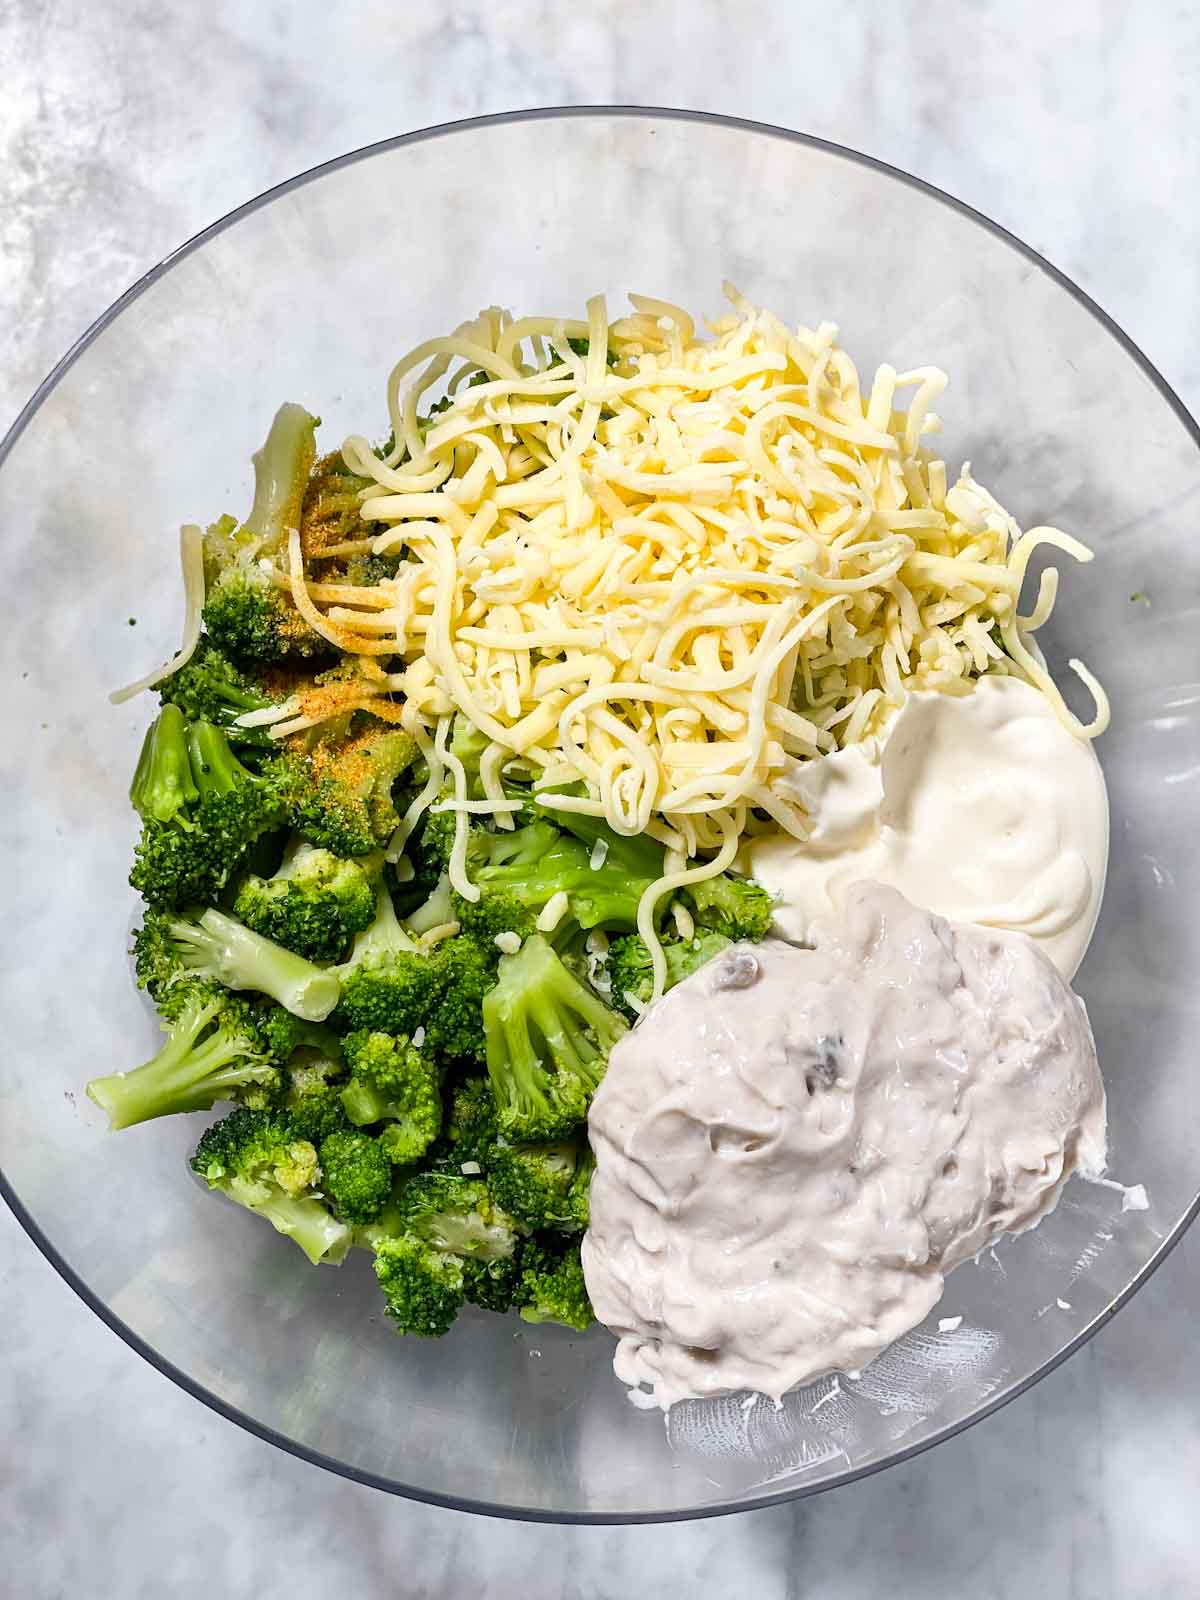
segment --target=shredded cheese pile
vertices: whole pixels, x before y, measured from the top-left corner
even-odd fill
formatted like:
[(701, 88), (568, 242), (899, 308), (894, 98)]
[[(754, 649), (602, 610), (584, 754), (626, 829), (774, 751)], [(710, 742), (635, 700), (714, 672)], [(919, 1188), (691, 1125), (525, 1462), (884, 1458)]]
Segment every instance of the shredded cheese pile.
[[(394, 438), (382, 458), (359, 436), (342, 447), (347, 468), (371, 481), (361, 495), (363, 520), (383, 527), (351, 548), (404, 554), (397, 576), (370, 588), (308, 581), (296, 530), (283, 582), (308, 622), (341, 649), (371, 661), (380, 690), (404, 697), (401, 718), (430, 761), (430, 782), (404, 824), (407, 831), (450, 776), (458, 812), (480, 811), (511, 827), (501, 774), (514, 761), (544, 789), (583, 784), (584, 794), (545, 796), (550, 805), (603, 817), (619, 834), (648, 832), (668, 846), (667, 874), (646, 899), (643, 935), (660, 896), (730, 865), (741, 833), (767, 819), (802, 840), (808, 821), (787, 780), (798, 763), (865, 737), (915, 688), (964, 691), (981, 672), (1018, 672), (1044, 691), (1077, 735), (1093, 737), (1108, 721), (1103, 692), (1083, 664), (1071, 662), (1096, 699), (1095, 717), (1084, 726), (1068, 711), (1031, 637), (1052, 612), (1058, 572), (1046, 569), (1031, 613), (1018, 614), (1021, 585), (1033, 549), (1048, 543), (1085, 562), (1091, 551), (1055, 528), (1021, 529), (968, 470), (949, 486), (944, 463), (921, 442), (941, 426), (931, 407), (947, 381), (941, 370), (880, 367), (866, 394), (832, 324), (794, 331), (726, 286), (733, 309), (700, 338), (685, 310), (635, 295), (632, 314), (610, 323), (603, 298), (589, 301), (587, 321), (519, 318), (491, 308), (449, 336), (422, 343), (392, 370), (387, 393)], [(490, 740), (480, 771), (486, 799), (468, 800), (465, 774), (448, 745), (453, 714), (460, 713)], [(464, 823), (450, 877), (467, 894)], [(443, 387), (450, 403), (423, 426), (418, 414)]]

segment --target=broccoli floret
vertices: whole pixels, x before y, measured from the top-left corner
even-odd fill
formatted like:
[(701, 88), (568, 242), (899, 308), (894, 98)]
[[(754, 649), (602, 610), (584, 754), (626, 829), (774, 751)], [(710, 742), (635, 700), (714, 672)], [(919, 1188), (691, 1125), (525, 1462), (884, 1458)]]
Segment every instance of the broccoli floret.
[(426, 1337), (439, 1337), (449, 1330), (464, 1302), (463, 1264), (458, 1257), (439, 1250), (410, 1235), (384, 1238), (375, 1248), (374, 1269), (384, 1295), (387, 1312), (400, 1332)]
[(568, 970), (542, 935), (533, 935), (517, 953), (500, 959), (497, 984), (484, 996), (483, 1013), (487, 1042), (487, 1066), (498, 1109), (500, 1131), (513, 1141), (546, 1142), (568, 1133), (585, 1120), (590, 1099), (603, 1074), (609, 1051), (628, 1026), (588, 986)]
[(196, 919), (176, 917), (166, 923), (169, 935), (177, 950), (180, 965), (197, 977), (208, 979), (235, 990), (251, 990), (268, 995), (287, 1011), (307, 1021), (319, 1022), (329, 1015), (338, 1001), (339, 985), (335, 972), (320, 968), (254, 932), (218, 910), (210, 907)]
[(366, 1224), (378, 1217), (390, 1195), (392, 1187), (392, 1162), (381, 1141), (357, 1129), (333, 1131), (323, 1139), (319, 1149), (323, 1188), (344, 1220), (353, 1224)]
[(325, 659), (333, 647), (305, 621), (285, 594), (258, 566), (225, 555), (226, 540), (214, 532), (222, 525), (214, 523), (206, 535), (206, 567), (214, 574), (208, 579), (203, 618), (209, 634), (224, 649), (244, 660), (267, 664), (293, 657), (303, 659)]
[(297, 1136), (310, 1140), (316, 1147), (332, 1133), (351, 1128), (341, 1097), (344, 1084), (344, 1069), (340, 1063), (321, 1053), (313, 1058), (288, 1062), (283, 1107)]
[(279, 1004), (260, 1002), (258, 1012), (260, 1029), (272, 1052), (281, 1062), (288, 1061), (299, 1049), (306, 1048), (335, 1063), (340, 1057), (340, 1044), (336, 1034), (328, 1026), (308, 1020), (289, 1011)]
[(447, 1159), (457, 1164), (474, 1162), (487, 1169), (492, 1150), (498, 1138), (497, 1109), (489, 1080), (485, 1077), (468, 1077), (456, 1086), (451, 1095), (446, 1124), (446, 1135), (449, 1151)]
[(487, 1261), (511, 1257), (518, 1242), (518, 1224), (496, 1203), (484, 1179), (430, 1171), (410, 1178), (400, 1189), (397, 1199), (406, 1232), (441, 1252)]
[(376, 895), (376, 915), (369, 927), (356, 937), (348, 959), (337, 969), (343, 991), (334, 1021), (344, 1028), (411, 1036), (431, 1012), (439, 996), (438, 976), (429, 956), (399, 924), (387, 889), (381, 885)]
[(425, 878), (436, 884), (440, 876), (444, 875), (448, 867), (455, 836), (455, 814), (450, 811), (427, 811), (423, 817), (419, 835), (408, 848), (410, 854), (417, 854)]
[(375, 890), (371, 875), (381, 867), (381, 860), (345, 860), (317, 847), (302, 843), (288, 852), (278, 872), (268, 880), (252, 874), (240, 886), (234, 904), (234, 914), (253, 931), (313, 961), (334, 961), (344, 952), (352, 935), (367, 928), (375, 916)]
[(561, 1247), (539, 1242), (526, 1245), (521, 1284), (518, 1292), (522, 1319), (531, 1323), (559, 1323), (583, 1332), (595, 1319), (587, 1292), (577, 1241)]
[(495, 1260), (465, 1259), (462, 1264), (464, 1294), (467, 1301), (484, 1309), (500, 1313), (507, 1311), (519, 1303), (522, 1285), (523, 1267), (522, 1251), (519, 1246), (512, 1256)]
[(254, 455), (255, 493), (251, 512), (240, 528), (227, 516), (208, 528), (204, 543), (206, 587), (205, 626), (215, 643), (239, 658), (266, 663), (293, 657), (328, 656), (332, 647), (301, 617), (288, 596), (258, 564), (265, 557), (279, 557), (285, 548), (289, 529), (299, 527), (314, 456), (316, 420), (298, 406), (285, 403), (276, 414), (263, 447)]
[(691, 909), (698, 927), (719, 932), (729, 940), (759, 942), (765, 937), (771, 925), (774, 907), (770, 894), (760, 884), (728, 873), (690, 885), (683, 893), (683, 897)]
[(385, 1121), (387, 1125), (380, 1136), (390, 1161), (402, 1166), (417, 1161), (436, 1140), (441, 1127), (442, 1109), (437, 1068), (409, 1039), (361, 1029), (346, 1036), (343, 1046), (351, 1077), (341, 1094), (342, 1105), (350, 1121), (359, 1127)]
[(131, 801), (144, 821), (129, 882), (153, 905), (172, 907), (214, 899), (258, 839), (284, 822), (286, 801), (274, 775), (254, 776), (235, 757), (224, 732), (206, 721), (189, 724), (178, 707), (166, 704), (146, 738), (130, 792)]
[[(614, 941), (610, 947), (607, 964), (614, 1004), (631, 1017), (638, 1015), (636, 1001), (643, 1007), (650, 1002), (653, 986), (653, 977), (650, 953), (644, 941), (636, 935), (626, 935)], [(682, 981), (729, 946), (731, 940), (723, 934), (708, 930), (702, 930), (691, 939), (663, 942), (663, 949), (667, 968), (666, 989)]]
[(311, 1262), (340, 1262), (351, 1244), (351, 1229), (329, 1211), (318, 1197), (321, 1174), (316, 1150), (310, 1142), (295, 1138), (287, 1120), (271, 1113), (240, 1108), (204, 1132), (190, 1165), (211, 1187), (269, 1221), (276, 1230), (294, 1240)]
[(167, 1041), (153, 1058), (131, 1071), (93, 1079), (87, 1086), (88, 1096), (108, 1114), (111, 1129), (116, 1130), (162, 1116), (210, 1108), (219, 1101), (237, 1098), (270, 1098), (279, 1090), (280, 1072), (256, 1024), (252, 1007), (246, 1002), (210, 984), (180, 981), (170, 986), (162, 1001)]
[[(330, 559), (326, 554), (330, 547), (369, 537), (377, 530), (374, 525), (364, 523), (361, 516), (360, 490), (372, 486), (371, 481), (350, 472), (340, 452), (335, 452), (316, 460), (304, 491), (300, 524), (304, 553), (313, 560)], [(394, 572), (395, 557), (355, 557), (356, 561), (392, 563)], [(358, 582), (362, 580), (351, 576), (347, 570), (347, 582)]]
[(435, 1007), (425, 1020), (426, 1040), (429, 1049), (442, 1059), (468, 1059), (483, 1063), (486, 1058), (486, 1044), (482, 1009), (484, 997), (496, 980), (499, 952), (492, 942), (482, 943), (466, 934), (445, 939), (433, 947), (427, 958), (435, 967), (439, 994)]
[(452, 896), (451, 907), (453, 917), (464, 931), (479, 941), (493, 943), (498, 935), (514, 933), (522, 940), (535, 930), (535, 913), (519, 901), (512, 893), (490, 890), (482, 893), (478, 901), (471, 902), (456, 894)]
[(268, 727), (241, 728), (235, 719), (248, 712), (265, 709), (276, 700), (242, 670), (206, 636), (202, 636), (190, 660), (160, 686), (161, 703), (176, 705), (189, 720), (209, 722), (224, 729), (231, 743), (249, 755), (274, 749), (274, 743)]
[(409, 735), (373, 718), (365, 728), (342, 737), (324, 736), (279, 758), (277, 766), (286, 779), (291, 824), (312, 843), (343, 857), (365, 856), (385, 845), (400, 822), (391, 793), (398, 777), (411, 765), (418, 748)]
[(394, 555), (360, 555), (349, 557), (346, 569), (346, 583), (352, 586), (363, 587), (372, 587), (394, 578), (399, 570), (399, 558)]
[(447, 938), (427, 949), (419, 946), (399, 923), (385, 888), (378, 891), (376, 919), (356, 940), (346, 963), (338, 969), (343, 985), (337, 1019), (343, 1026), (410, 1037), (423, 1028), (427, 1049), (439, 1057), (484, 1059), (482, 998), (494, 979), (499, 953), (494, 946), (464, 936)]
[(564, 1231), (581, 1233), (586, 1231), (590, 1224), (590, 1189), (595, 1167), (595, 1157), (589, 1146), (581, 1151), (567, 1199), (567, 1211), (568, 1223), (564, 1225)]
[(576, 1231), (576, 1215), (571, 1204), (572, 1187), (580, 1162), (580, 1149), (573, 1141), (537, 1145), (499, 1145), (491, 1153), (488, 1171), (488, 1181), (498, 1204), (530, 1230), (557, 1229), (570, 1232)]
[(129, 791), (130, 802), (143, 819), (166, 823), (182, 812), (186, 815), (199, 801), (200, 794), (193, 775), (188, 739), (190, 724), (177, 706), (165, 706), (159, 716), (146, 732)]
[[(468, 840), (467, 877), (482, 891), (477, 910), (465, 904), (458, 908), (463, 927), (494, 933), (497, 914), (516, 932), (525, 932), (530, 922), (519, 920), (512, 903), (534, 916), (559, 892), (567, 893), (572, 917), (583, 928), (636, 929), (637, 907), (644, 890), (662, 874), (662, 849), (649, 840), (624, 841), (597, 821), (593, 843), (565, 832), (546, 820), (536, 820), (519, 829), (493, 832), (476, 826)], [(490, 912), (485, 903), (492, 895), (505, 897), (503, 913)]]

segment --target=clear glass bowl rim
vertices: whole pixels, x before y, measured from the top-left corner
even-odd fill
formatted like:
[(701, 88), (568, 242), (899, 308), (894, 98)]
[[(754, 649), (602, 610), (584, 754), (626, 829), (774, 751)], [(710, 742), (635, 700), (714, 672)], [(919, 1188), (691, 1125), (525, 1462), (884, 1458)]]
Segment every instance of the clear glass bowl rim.
[[(441, 123), (371, 143), (309, 168), (244, 202), (182, 243), (133, 283), (85, 330), (42, 381), (0, 441), (0, 467), (42, 404), (84, 351), (119, 315), (179, 262), (243, 218), (312, 181), (377, 155), (486, 127), (559, 120), (643, 119), (716, 126), (801, 145), (881, 174), (935, 200), (997, 238), (1070, 295), (1142, 370), (1200, 451), (1200, 426), (1172, 387), (1136, 343), (1081, 287), (1015, 234), (970, 205), (934, 185), (879, 158), (811, 134), (725, 114), (666, 107), (602, 104), (528, 108)], [(962, 1419), (880, 1461), (850, 1469), (811, 1487), (788, 1488), (727, 1503), (647, 1512), (553, 1512), (437, 1493), (365, 1470), (301, 1444), (222, 1400), (164, 1357), (123, 1322), (70, 1267), (24, 1206), (0, 1169), (0, 1194), (38, 1250), (87, 1306), (134, 1351), (189, 1395), (251, 1434), (307, 1462), (357, 1483), (420, 1502), (505, 1519), (560, 1524), (642, 1524), (706, 1518), (778, 1505), (849, 1484), (910, 1459), (969, 1428), (1023, 1394), (1082, 1347), (1133, 1297), (1175, 1246), (1200, 1211), (1200, 1192), (1194, 1197), (1180, 1221), (1120, 1293), (1068, 1343), (1026, 1377)]]

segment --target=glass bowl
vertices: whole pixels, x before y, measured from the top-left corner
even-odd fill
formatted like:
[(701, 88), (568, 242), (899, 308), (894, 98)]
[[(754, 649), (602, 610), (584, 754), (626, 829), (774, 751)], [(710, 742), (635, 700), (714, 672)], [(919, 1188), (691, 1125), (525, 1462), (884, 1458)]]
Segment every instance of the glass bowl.
[[(779, 129), (684, 113), (584, 109), (487, 118), (399, 138), (320, 167), (232, 213), (146, 276), (83, 337), (33, 398), (0, 450), (0, 523), (7, 532), (5, 852), (10, 890), (2, 937), (10, 1037), (0, 1062), (0, 1164), (5, 1195), (34, 1240), (72, 1286), (129, 1344), (212, 1408), (305, 1458), (387, 1490), (474, 1510), (553, 1520), (636, 1521), (725, 1512), (810, 1493), (890, 1464), (988, 1414), (1076, 1349), (1143, 1281), (1193, 1216), (1200, 1187), (1200, 1074), (1196, 1073), (1200, 783), (1200, 434), (1164, 381), (1096, 306), (1033, 253), (969, 209), (880, 164)], [(197, 1128), (186, 1118), (108, 1135), (81, 1085), (151, 1054), (157, 1030), (131, 983), (126, 946), (136, 907), (125, 880), (136, 826), (125, 795), (150, 700), (110, 707), (106, 692), (170, 655), (180, 635), (177, 525), (248, 506), (251, 453), (279, 401), (295, 398), (324, 417), (323, 440), (384, 429), (384, 378), (395, 355), (488, 304), (576, 315), (588, 294), (637, 290), (716, 314), (724, 277), (792, 322), (834, 319), (859, 365), (938, 363), (950, 372), (944, 453), (953, 466), (965, 456), (1022, 523), (1053, 522), (1087, 539), (1098, 560), (1066, 572), (1049, 645), (1053, 659), (1082, 655), (1108, 684), (1115, 716), (1100, 749), (1112, 798), (1112, 858), (1103, 916), (1078, 984), (1090, 1007), (1109, 1090), (1114, 1176), (1147, 1186), (1149, 1209), (1124, 1211), (1122, 1191), (1073, 1182), (1048, 1221), (954, 1273), (936, 1314), (855, 1380), (823, 1381), (773, 1406), (733, 1399), (639, 1414), (610, 1372), (611, 1339), (467, 1313), (445, 1341), (401, 1340), (386, 1325), (367, 1259), (311, 1270), (270, 1228), (205, 1194), (183, 1165)]]

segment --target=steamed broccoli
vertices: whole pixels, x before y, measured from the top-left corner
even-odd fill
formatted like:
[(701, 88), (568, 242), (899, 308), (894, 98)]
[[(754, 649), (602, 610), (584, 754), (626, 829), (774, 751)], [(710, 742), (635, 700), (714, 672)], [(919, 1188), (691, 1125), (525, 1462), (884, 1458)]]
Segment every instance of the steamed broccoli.
[(448, 1159), (456, 1163), (474, 1163), (484, 1168), (488, 1166), (492, 1149), (498, 1138), (497, 1109), (489, 1080), (485, 1077), (468, 1077), (456, 1086), (451, 1095), (446, 1122), (446, 1137), (449, 1148)]
[(252, 990), (269, 996), (287, 1011), (307, 1021), (319, 1022), (329, 1015), (338, 1001), (339, 985), (336, 973), (320, 968), (254, 932), (218, 910), (209, 907), (196, 919), (181, 917), (166, 919), (166, 934), (183, 969), (236, 990)]
[(165, 1115), (210, 1108), (219, 1101), (237, 1098), (256, 1100), (273, 1098), (280, 1085), (279, 1069), (250, 1004), (220, 988), (208, 983), (175, 981), (160, 1000), (167, 1040), (155, 1056), (132, 1071), (93, 1079), (87, 1086), (88, 1096), (108, 1114), (111, 1129), (116, 1130)]
[(571, 1203), (572, 1188), (580, 1163), (580, 1148), (574, 1141), (537, 1145), (499, 1145), (490, 1152), (488, 1181), (497, 1202), (520, 1223), (533, 1230), (558, 1229), (569, 1232), (577, 1231), (576, 1216)]
[(462, 1264), (464, 1294), (467, 1301), (484, 1309), (504, 1313), (520, 1303), (523, 1275), (523, 1248), (519, 1245), (511, 1256), (490, 1260), (467, 1258)]
[(321, 1176), (317, 1153), (310, 1142), (295, 1138), (287, 1121), (270, 1112), (240, 1108), (204, 1132), (192, 1158), (191, 1167), (213, 1188), (271, 1222), (277, 1231), (293, 1239), (312, 1263), (340, 1263), (352, 1241), (351, 1229), (328, 1209), (319, 1197)]
[(484, 1261), (503, 1259), (513, 1255), (518, 1239), (518, 1224), (496, 1202), (483, 1178), (427, 1171), (410, 1178), (399, 1190), (397, 1201), (405, 1232), (440, 1251)]
[[(340, 452), (335, 452), (316, 460), (306, 484), (300, 514), (302, 544), (306, 556), (315, 560), (330, 559), (326, 553), (332, 547), (366, 538), (378, 530), (374, 525), (364, 523), (361, 516), (360, 490), (371, 486), (369, 480), (350, 472)], [(368, 561), (391, 561), (394, 573), (396, 558), (366, 557)], [(362, 577), (353, 577), (347, 572), (347, 582), (363, 582)]]
[(609, 1052), (628, 1025), (589, 987), (567, 969), (543, 936), (533, 935), (515, 955), (506, 955), (500, 960), (497, 984), (484, 996), (483, 1013), (487, 1039), (487, 1066), (497, 1105), (500, 1131), (514, 1141), (549, 1141), (569, 1132), (585, 1120), (590, 1099), (603, 1074)]
[(392, 1162), (382, 1140), (354, 1128), (331, 1132), (320, 1142), (319, 1153), (323, 1188), (344, 1220), (353, 1224), (367, 1224), (378, 1217), (389, 1197), (392, 1187)]
[(307, 840), (344, 858), (368, 855), (386, 844), (400, 821), (391, 795), (397, 779), (411, 764), (418, 748), (408, 734), (372, 717), (366, 726), (346, 734), (324, 734), (311, 743), (298, 739), (288, 753), (278, 758), (279, 785), (288, 795), (290, 822)]
[(297, 1136), (309, 1140), (318, 1147), (329, 1134), (351, 1128), (342, 1099), (345, 1077), (343, 1065), (326, 1054), (313, 1055), (306, 1051), (303, 1057), (288, 1062), (283, 1107)]
[(129, 795), (144, 824), (129, 882), (153, 905), (173, 907), (214, 899), (260, 837), (283, 824), (286, 799), (274, 774), (254, 776), (236, 758), (223, 731), (208, 722), (189, 724), (177, 706), (168, 703), (148, 732)]
[(773, 915), (773, 902), (767, 890), (755, 882), (724, 872), (718, 876), (688, 885), (682, 896), (691, 909), (698, 928), (717, 931), (731, 941), (761, 942), (769, 930)]
[[(650, 1002), (653, 985), (651, 958), (646, 944), (634, 933), (615, 940), (610, 947), (607, 964), (614, 1003), (630, 1016), (637, 1015), (636, 1001), (643, 1007)], [(662, 942), (667, 968), (666, 989), (673, 987), (728, 947), (731, 941), (724, 934), (702, 929), (693, 938)]]
[(341, 1000), (334, 1020), (346, 1028), (411, 1036), (432, 1011), (438, 996), (437, 976), (428, 956), (398, 921), (387, 888), (381, 885), (376, 892), (376, 913), (370, 925), (356, 937), (347, 960), (337, 969), (341, 982)]
[(240, 528), (232, 517), (223, 517), (207, 530), (204, 547), (206, 586), (204, 621), (211, 639), (239, 659), (268, 663), (291, 657), (329, 656), (330, 644), (310, 627), (294, 606), (289, 596), (258, 563), (266, 556), (278, 558), (285, 554), (289, 529), (298, 527), (315, 452), (316, 420), (296, 404), (284, 404), (276, 414), (266, 440), (254, 458), (256, 487), (251, 512)]
[(159, 686), (162, 703), (176, 705), (189, 720), (209, 722), (223, 729), (232, 744), (249, 754), (273, 750), (274, 744), (268, 727), (244, 728), (238, 726), (236, 719), (246, 713), (266, 709), (276, 698), (242, 670), (206, 636), (202, 635), (195, 651), (187, 663)]
[(235, 915), (255, 932), (313, 961), (332, 961), (343, 953), (352, 935), (367, 928), (375, 916), (375, 891), (371, 876), (382, 862), (367, 860), (345, 860), (315, 846), (299, 843), (288, 852), (280, 869), (270, 880), (251, 874), (239, 888), (233, 907)]
[(441, 1059), (469, 1059), (482, 1064), (486, 1057), (486, 1046), (483, 1007), (484, 998), (496, 981), (499, 952), (491, 941), (482, 942), (465, 934), (445, 939), (433, 947), (428, 957), (437, 972), (438, 1001), (425, 1023), (427, 1046)]
[(375, 1247), (374, 1269), (384, 1295), (387, 1312), (400, 1332), (425, 1337), (439, 1337), (447, 1332), (459, 1313), (465, 1297), (462, 1261), (458, 1257), (439, 1250), (408, 1234), (385, 1238)]
[(338, 970), (343, 985), (338, 1020), (348, 1027), (410, 1037), (422, 1028), (428, 1050), (443, 1058), (470, 1057), (482, 1060), (484, 1053), (482, 998), (493, 981), (499, 953), (493, 945), (464, 936), (447, 938), (429, 948), (420, 947), (398, 922), (387, 890), (378, 890), (376, 920), (356, 939), (348, 960)]
[(593, 843), (564, 832), (548, 821), (536, 820), (519, 829), (493, 832), (477, 826), (470, 831), (467, 853), (467, 877), (482, 891), (478, 903), (456, 902), (456, 912), (463, 928), (490, 937), (508, 927), (521, 934), (532, 929), (534, 918), (558, 892), (567, 894), (571, 915), (581, 928), (635, 929), (640, 896), (662, 873), (662, 849), (650, 840), (623, 840), (597, 822)]
[(475, 1303), (506, 1309), (524, 1286), (517, 1267), (518, 1236), (513, 1222), (495, 1206), (484, 1182), (428, 1172), (405, 1182), (388, 1213), (387, 1226), (365, 1232), (364, 1240), (375, 1249), (375, 1269), (384, 1294), (388, 1313), (401, 1331), (432, 1337), (446, 1333), (468, 1296)]
[(556, 1322), (582, 1332), (595, 1320), (585, 1284), (578, 1241), (559, 1247), (548, 1245), (543, 1241), (530, 1241), (525, 1247), (522, 1276), (518, 1292), (521, 1319), (533, 1323)]
[(437, 1068), (409, 1039), (361, 1029), (346, 1036), (343, 1046), (351, 1077), (341, 1092), (342, 1105), (350, 1121), (359, 1127), (382, 1122), (388, 1124), (381, 1135), (390, 1160), (401, 1166), (418, 1160), (436, 1140), (441, 1124), (442, 1110)]

